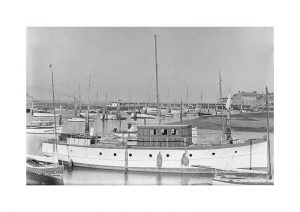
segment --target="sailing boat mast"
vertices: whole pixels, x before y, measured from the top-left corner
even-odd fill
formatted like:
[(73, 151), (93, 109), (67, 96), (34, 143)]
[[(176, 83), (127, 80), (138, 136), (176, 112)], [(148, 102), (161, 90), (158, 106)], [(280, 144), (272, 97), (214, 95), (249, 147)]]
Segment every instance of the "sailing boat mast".
[(81, 112), (81, 100), (80, 87), (80, 83), (79, 85), (79, 115)]
[(201, 92), (201, 100), (200, 109), (200, 113), (202, 110), (203, 103), (202, 94), (202, 90)]
[(189, 102), (188, 96), (189, 98), (188, 87), (187, 85), (187, 104), (188, 114), (189, 112), (189, 103), (188, 100)]
[(268, 153), (268, 171), (269, 179), (272, 179), (272, 173), (271, 158), (271, 147), (270, 143), (269, 130), (269, 120), (268, 105), (268, 89), (266, 86), (266, 103), (267, 119), (267, 137)]
[(103, 119), (104, 121), (106, 114), (107, 116), (108, 111), (107, 110), (108, 100), (107, 91), (105, 95), (105, 100), (104, 113)]
[(222, 81), (221, 78), (220, 69), (219, 71), (219, 82), (220, 96), (221, 110), (221, 117), (222, 129), (223, 131), (222, 130), (223, 135), (225, 131), (224, 129), (223, 114), (223, 108), (222, 93), (222, 89), (221, 85), (222, 87), (221, 82)]
[(55, 103), (54, 90), (53, 75), (52, 64), (50, 64), (49, 68), (51, 72), (52, 82), (52, 94), (53, 100), (54, 116), (54, 128), (55, 140), (54, 138), (55, 143), (54, 148), (56, 156), (56, 162), (58, 165), (58, 154), (57, 139), (56, 124), (56, 118), (55, 107)]
[(180, 122), (182, 125), (182, 96), (181, 98), (180, 111)]
[(77, 117), (77, 111), (76, 106), (76, 102), (75, 91), (74, 93), (73, 99), (74, 101), (74, 109), (75, 117)]
[(87, 134), (88, 134), (90, 130), (89, 129), (89, 116), (90, 102), (90, 95), (89, 97), (90, 93), (90, 77), (89, 75), (89, 80), (88, 95), (88, 102), (86, 116), (85, 132)]
[(97, 89), (96, 102), (96, 110), (98, 106), (98, 87)]
[(157, 55), (157, 36), (156, 34), (154, 35), (155, 41), (155, 63), (156, 67), (155, 65), (156, 71), (156, 89), (157, 105), (157, 116), (160, 123), (160, 110), (159, 97), (158, 82), (158, 70)]

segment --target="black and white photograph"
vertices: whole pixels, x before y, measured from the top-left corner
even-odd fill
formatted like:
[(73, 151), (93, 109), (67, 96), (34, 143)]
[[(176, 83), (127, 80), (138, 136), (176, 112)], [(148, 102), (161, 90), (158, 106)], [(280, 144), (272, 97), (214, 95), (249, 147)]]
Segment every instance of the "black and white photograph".
[(274, 185), (274, 86), (273, 37), (274, 31), (272, 27), (27, 27), (26, 38), (26, 185), (203, 185)]
[(209, 0), (153, 0), (149, 1), (133, 0), (86, 0), (4, 1), (0, 6), (1, 110), (1, 198), (0, 211), (49, 212), (57, 211), (70, 212), (161, 212), (252, 212), (299, 211), (298, 194), (300, 187), (299, 151), (300, 143), (297, 135), (299, 124), (299, 51), (300, 47), (299, 4), (296, 0), (281, 1), (261, 0)]

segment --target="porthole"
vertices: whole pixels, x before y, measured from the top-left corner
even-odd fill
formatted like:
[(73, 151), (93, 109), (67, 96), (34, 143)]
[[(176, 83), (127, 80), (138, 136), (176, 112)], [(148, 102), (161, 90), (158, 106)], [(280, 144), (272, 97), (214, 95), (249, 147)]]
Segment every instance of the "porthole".
[(169, 157), (169, 154), (166, 154), (166, 157)]
[(102, 152), (99, 152), (99, 155), (102, 155)]
[(212, 154), (213, 155), (215, 155), (214, 151)]
[(115, 154), (114, 152), (114, 156), (117, 156), (116, 152)]
[(149, 157), (152, 157), (152, 154), (149, 154)]
[(189, 154), (189, 157), (192, 157), (192, 154)]
[(132, 155), (130, 152), (129, 154), (130, 158)]
[(237, 153), (237, 151), (234, 152)]

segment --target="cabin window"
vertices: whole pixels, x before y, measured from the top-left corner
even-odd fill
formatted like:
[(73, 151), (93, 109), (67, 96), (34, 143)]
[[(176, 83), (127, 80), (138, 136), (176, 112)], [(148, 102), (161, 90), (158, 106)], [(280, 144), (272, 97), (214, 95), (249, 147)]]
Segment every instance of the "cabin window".
[(167, 135), (167, 129), (162, 129), (161, 132), (162, 135)]
[(146, 134), (147, 136), (149, 132), (148, 129), (144, 129), (143, 132), (144, 137)]
[(115, 154), (114, 152), (114, 156), (117, 156), (116, 152)]
[(215, 155), (214, 151), (212, 154), (213, 155)]
[(129, 153), (129, 156), (132, 157), (132, 155), (133, 154)]
[(102, 154), (102, 152), (99, 152), (100, 157)]
[(157, 135), (157, 130), (155, 129), (150, 129), (150, 135)]
[(166, 154), (166, 157), (169, 157), (169, 154)]
[(192, 154), (189, 154), (189, 157), (192, 157)]
[(149, 157), (152, 157), (152, 154), (149, 154)]
[(172, 129), (171, 131), (171, 135), (178, 135), (178, 130), (176, 129)]
[(234, 152), (237, 153), (237, 151)]

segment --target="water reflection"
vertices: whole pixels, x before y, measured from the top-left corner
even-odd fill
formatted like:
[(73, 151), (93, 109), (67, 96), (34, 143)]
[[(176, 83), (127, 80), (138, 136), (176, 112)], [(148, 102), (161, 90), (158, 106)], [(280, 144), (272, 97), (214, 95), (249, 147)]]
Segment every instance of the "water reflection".
[(116, 171), (95, 169), (83, 168), (79, 167), (75, 167), (71, 170), (65, 171), (63, 175), (65, 185), (194, 185), (206, 185), (211, 184), (212, 175), (206, 174), (207, 175), (195, 174), (181, 174), (159, 173), (150, 173), (134, 172)]

